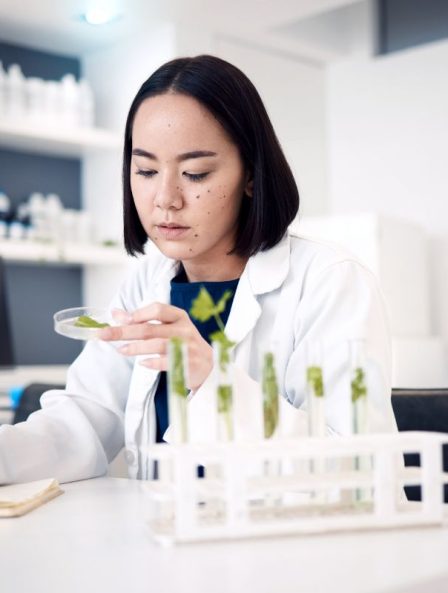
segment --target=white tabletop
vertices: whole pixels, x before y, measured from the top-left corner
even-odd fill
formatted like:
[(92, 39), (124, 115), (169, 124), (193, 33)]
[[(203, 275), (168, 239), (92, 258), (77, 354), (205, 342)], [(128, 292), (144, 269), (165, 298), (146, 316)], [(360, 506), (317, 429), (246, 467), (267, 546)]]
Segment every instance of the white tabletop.
[(30, 383), (46, 383), (65, 384), (68, 365), (28, 365), (26, 366), (18, 366), (8, 370), (0, 370), (0, 391), (7, 391), (10, 387), (17, 386), (24, 386)]
[(167, 593), (388, 593), (445, 593), (448, 589), (448, 528), (432, 528), (249, 540), (207, 544), (187, 544), (166, 548), (160, 547), (152, 542), (146, 520), (147, 510), (145, 496), (138, 481), (108, 478), (63, 485), (63, 495), (21, 518), (0, 520), (0, 589), (6, 593), (138, 593), (142, 592)]

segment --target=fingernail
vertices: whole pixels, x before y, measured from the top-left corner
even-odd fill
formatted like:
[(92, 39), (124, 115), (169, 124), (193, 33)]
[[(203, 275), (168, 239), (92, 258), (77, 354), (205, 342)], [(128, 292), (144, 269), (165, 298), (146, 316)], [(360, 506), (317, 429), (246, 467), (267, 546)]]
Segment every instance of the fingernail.
[(128, 345), (125, 345), (118, 348), (117, 351), (123, 354), (127, 354), (129, 350), (129, 349)]

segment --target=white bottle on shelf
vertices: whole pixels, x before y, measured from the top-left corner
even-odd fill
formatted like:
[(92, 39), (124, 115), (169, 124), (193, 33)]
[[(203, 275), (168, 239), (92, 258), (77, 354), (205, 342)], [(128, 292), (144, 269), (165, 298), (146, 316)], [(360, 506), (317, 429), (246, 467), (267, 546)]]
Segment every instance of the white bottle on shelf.
[(61, 80), (61, 95), (62, 99), (61, 108), (61, 120), (64, 125), (70, 126), (74, 126), (78, 125), (78, 116), (80, 93), (78, 84), (75, 78), (72, 74), (65, 74)]
[(6, 97), (6, 71), (4, 70), (2, 62), (0, 60), (0, 119), (5, 119)]
[(45, 84), (43, 79), (36, 77), (31, 77), (26, 79), (27, 103), (27, 116), (30, 121), (34, 123), (40, 123), (45, 104)]
[(59, 83), (55, 81), (45, 81), (44, 100), (44, 106), (43, 113), (46, 124), (51, 127), (55, 127), (60, 124), (61, 106), (62, 101), (61, 96), (62, 95)]
[(45, 198), (43, 194), (39, 192), (35, 192), (30, 195), (29, 202), (31, 229), (32, 229), (31, 234), (33, 238), (39, 241), (47, 241), (49, 238), (48, 228), (46, 214), (46, 209)]
[(8, 223), (10, 215), (11, 209), (11, 203), (9, 197), (5, 193), (0, 190), (0, 239), (6, 238), (8, 234)]
[(24, 76), (20, 66), (17, 64), (11, 64), (8, 69), (6, 80), (6, 113), (9, 118), (14, 119), (20, 119), (25, 115), (26, 105), (26, 85)]
[(94, 97), (93, 92), (87, 80), (83, 79), (79, 82), (79, 93), (78, 116), (78, 122), (80, 126), (89, 128), (94, 126)]
[(45, 203), (46, 216), (48, 225), (49, 239), (57, 244), (63, 240), (63, 236), (61, 229), (63, 206), (59, 196), (55, 192), (47, 195)]

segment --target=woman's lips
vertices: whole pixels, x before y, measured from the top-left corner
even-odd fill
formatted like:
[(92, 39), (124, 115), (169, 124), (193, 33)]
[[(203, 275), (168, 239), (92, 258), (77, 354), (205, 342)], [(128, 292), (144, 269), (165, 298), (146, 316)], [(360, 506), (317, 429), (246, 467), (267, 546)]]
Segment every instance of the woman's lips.
[(174, 239), (179, 238), (186, 233), (189, 229), (189, 227), (173, 226), (168, 226), (158, 225), (158, 230), (164, 238), (169, 239)]

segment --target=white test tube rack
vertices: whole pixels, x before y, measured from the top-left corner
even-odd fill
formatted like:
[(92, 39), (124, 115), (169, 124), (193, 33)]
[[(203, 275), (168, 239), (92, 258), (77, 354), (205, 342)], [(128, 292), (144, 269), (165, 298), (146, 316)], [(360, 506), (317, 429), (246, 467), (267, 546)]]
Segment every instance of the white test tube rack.
[[(444, 519), (444, 485), (448, 483), (448, 473), (443, 473), (442, 454), (443, 445), (448, 445), (448, 434), (423, 432), (404, 432), (395, 434), (355, 435), (332, 438), (305, 438), (293, 440), (272, 439), (263, 441), (173, 445), (157, 444), (146, 448), (145, 453), (159, 464), (159, 479), (142, 484), (149, 497), (151, 530), (155, 540), (161, 544), (296, 534), (323, 533), (338, 531), (395, 528), (418, 525), (441, 525)], [(406, 501), (403, 486), (421, 486), (422, 502)], [(403, 467), (403, 453), (420, 454), (420, 467)], [(197, 466), (205, 467), (205, 478), (197, 478)], [(370, 459), (368, 464), (356, 464), (354, 459)], [(277, 472), (266, 472), (267, 467), (277, 467)]]

